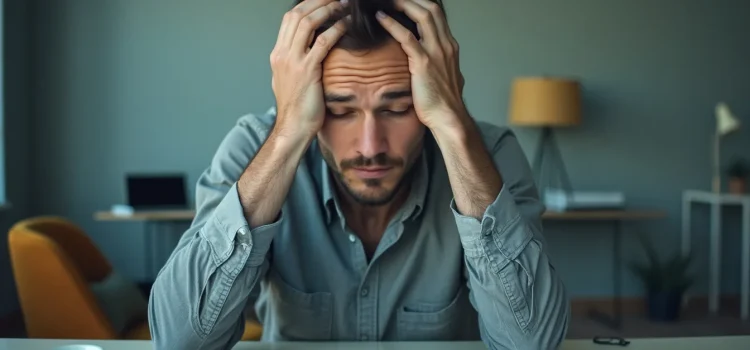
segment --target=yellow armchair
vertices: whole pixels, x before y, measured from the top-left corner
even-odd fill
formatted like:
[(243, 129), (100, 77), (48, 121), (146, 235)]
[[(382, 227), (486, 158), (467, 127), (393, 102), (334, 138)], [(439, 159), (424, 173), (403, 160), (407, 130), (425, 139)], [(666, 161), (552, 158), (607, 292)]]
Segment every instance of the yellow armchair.
[[(143, 316), (127, 320), (126, 328), (120, 329), (114, 326), (92, 290), (92, 285), (104, 281), (113, 274), (112, 266), (83, 230), (73, 223), (58, 217), (35, 217), (19, 222), (10, 229), (8, 240), (12, 267), (27, 333), (30, 338), (83, 339), (151, 339), (145, 311), (136, 313)], [(247, 322), (242, 340), (259, 340), (263, 329), (254, 322)]]

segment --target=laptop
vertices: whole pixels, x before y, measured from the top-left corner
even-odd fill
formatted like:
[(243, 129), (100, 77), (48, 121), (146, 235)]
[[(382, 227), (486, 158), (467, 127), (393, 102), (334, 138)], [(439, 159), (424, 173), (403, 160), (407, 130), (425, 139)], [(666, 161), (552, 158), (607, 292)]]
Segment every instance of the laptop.
[(189, 209), (188, 206), (185, 176), (181, 174), (126, 174), (127, 204), (136, 210), (168, 210)]

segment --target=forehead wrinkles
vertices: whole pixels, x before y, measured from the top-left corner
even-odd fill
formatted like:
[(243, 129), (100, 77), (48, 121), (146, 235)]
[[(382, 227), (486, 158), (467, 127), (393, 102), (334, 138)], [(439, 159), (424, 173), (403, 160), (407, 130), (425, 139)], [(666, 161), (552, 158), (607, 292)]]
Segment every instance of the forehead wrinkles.
[(408, 73), (404, 74), (389, 74), (370, 77), (366, 77), (353, 74), (349, 75), (339, 75), (322, 78), (325, 85), (348, 83), (356, 83), (367, 84), (397, 82), (408, 82), (411, 76)]
[(404, 80), (408, 81), (410, 78), (410, 73), (408, 68), (408, 64), (400, 61), (390, 61), (383, 60), (374, 62), (374, 64), (358, 64), (339, 62), (328, 65), (324, 68), (323, 77), (323, 81), (327, 84), (349, 82), (374, 83), (397, 80)]

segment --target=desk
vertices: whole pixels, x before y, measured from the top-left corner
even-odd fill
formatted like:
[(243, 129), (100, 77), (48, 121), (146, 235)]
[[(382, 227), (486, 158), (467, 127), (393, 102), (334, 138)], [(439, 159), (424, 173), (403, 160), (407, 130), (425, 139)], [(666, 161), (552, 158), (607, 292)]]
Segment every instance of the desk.
[(590, 221), (617, 220), (615, 221), (643, 220), (664, 218), (667, 215), (661, 211), (635, 210), (598, 210), (596, 211), (580, 211), (558, 212), (547, 211), (543, 215), (543, 219), (547, 220)]
[(195, 210), (156, 210), (154, 211), (139, 211), (135, 212), (131, 215), (116, 215), (109, 211), (102, 211), (94, 213), (94, 219), (99, 221), (136, 222), (143, 222), (145, 231), (144, 244), (145, 261), (144, 262), (145, 277), (149, 279), (158, 272), (154, 265), (154, 258), (155, 250), (153, 244), (153, 238), (157, 233), (160, 223), (192, 221), (195, 215)]
[(554, 212), (548, 211), (543, 214), (543, 219), (549, 221), (555, 220), (560, 221), (600, 221), (611, 222), (613, 225), (613, 244), (612, 248), (613, 264), (612, 276), (614, 293), (613, 298), (613, 315), (610, 316), (596, 310), (590, 310), (590, 317), (613, 329), (619, 329), (622, 324), (622, 312), (621, 279), (622, 266), (621, 247), (622, 223), (626, 221), (635, 221), (657, 219), (666, 217), (666, 213), (661, 211), (645, 210), (597, 210), (593, 211), (580, 211)]
[(719, 311), (720, 278), (721, 272), (720, 268), (722, 256), (721, 248), (722, 244), (722, 218), (721, 211), (723, 206), (739, 206), (742, 210), (741, 222), (742, 226), (742, 239), (740, 249), (742, 258), (741, 263), (741, 318), (747, 321), (750, 316), (750, 195), (740, 195), (693, 190), (683, 192), (682, 205), (682, 254), (686, 256), (691, 253), (692, 210), (693, 204), (703, 203), (710, 206), (710, 232), (709, 311), (715, 314)]
[[(591, 339), (565, 340), (560, 349), (565, 350), (612, 350), (616, 349), (639, 350), (725, 350), (750, 349), (750, 336), (727, 336), (724, 337), (665, 338), (626, 339), (632, 342), (626, 347), (594, 344)], [(244, 342), (238, 343), (233, 350), (420, 350), (424, 349), (437, 350), (487, 350), (483, 343), (475, 341), (473, 342), (389, 342), (373, 343), (323, 342), (276, 343)], [(0, 339), (0, 350), (54, 350), (65, 345), (78, 344), (96, 345), (105, 350), (140, 350), (153, 349), (152, 343), (148, 341), (87, 341), (32, 339)]]

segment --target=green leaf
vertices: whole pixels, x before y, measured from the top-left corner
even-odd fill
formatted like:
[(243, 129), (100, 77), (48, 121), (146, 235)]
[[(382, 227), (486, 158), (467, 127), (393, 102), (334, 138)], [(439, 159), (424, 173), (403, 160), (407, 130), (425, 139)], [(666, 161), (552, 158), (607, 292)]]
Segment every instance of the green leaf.
[(693, 283), (693, 279), (689, 275), (689, 268), (691, 261), (691, 256), (683, 256), (678, 253), (673, 254), (669, 259), (663, 262), (660, 260), (657, 252), (650, 240), (644, 234), (640, 233), (636, 236), (639, 238), (647, 257), (646, 263), (630, 263), (630, 266), (635, 275), (639, 277), (647, 290), (652, 292), (669, 291), (683, 292), (689, 288)]

